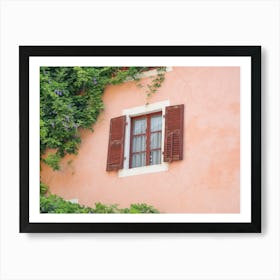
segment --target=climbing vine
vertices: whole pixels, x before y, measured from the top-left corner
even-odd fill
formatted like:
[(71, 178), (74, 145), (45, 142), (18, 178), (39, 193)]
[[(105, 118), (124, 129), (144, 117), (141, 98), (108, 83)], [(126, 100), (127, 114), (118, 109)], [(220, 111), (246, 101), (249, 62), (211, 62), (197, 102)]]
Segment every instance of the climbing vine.
[[(109, 85), (115, 85), (120, 84), (129, 79), (135, 80), (139, 87), (144, 87), (141, 83), (140, 74), (150, 69), (150, 67), (40, 67), (40, 148), (41, 160), (50, 166), (55, 170), (59, 170), (59, 163), (61, 158), (68, 154), (77, 154), (81, 139), (79, 129), (88, 129), (93, 131), (93, 126), (96, 122), (100, 113), (104, 108), (102, 98), (105, 88)], [(150, 98), (164, 82), (165, 67), (156, 67), (157, 73), (146, 86), (146, 104)], [(54, 152), (50, 152), (46, 155), (47, 149), (53, 149)]]

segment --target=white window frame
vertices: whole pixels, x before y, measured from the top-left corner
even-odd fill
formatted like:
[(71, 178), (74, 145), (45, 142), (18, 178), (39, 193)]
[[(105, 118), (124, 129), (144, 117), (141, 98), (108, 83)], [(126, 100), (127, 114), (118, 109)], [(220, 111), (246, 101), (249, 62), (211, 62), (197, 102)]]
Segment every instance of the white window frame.
[(151, 173), (167, 171), (168, 169), (168, 163), (163, 162), (163, 152), (161, 155), (161, 164), (151, 165), (133, 168), (129, 168), (130, 150), (130, 140), (131, 122), (131, 118), (151, 113), (162, 112), (163, 121), (162, 122), (162, 140), (161, 151), (164, 151), (164, 145), (165, 123), (164, 119), (165, 113), (165, 107), (170, 105), (169, 100), (164, 100), (159, 102), (137, 107), (122, 110), (122, 115), (126, 115), (126, 122), (127, 124), (125, 130), (124, 158), (124, 168), (118, 171), (118, 177), (124, 177), (144, 174)]

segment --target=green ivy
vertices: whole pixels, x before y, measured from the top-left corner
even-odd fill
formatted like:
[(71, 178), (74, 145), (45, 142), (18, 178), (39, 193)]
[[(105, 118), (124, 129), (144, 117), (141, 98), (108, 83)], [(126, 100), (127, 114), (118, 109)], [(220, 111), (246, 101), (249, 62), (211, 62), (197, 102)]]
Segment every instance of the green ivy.
[(52, 167), (53, 170), (59, 170), (60, 168), (59, 161), (60, 163), (60, 156), (57, 154), (49, 153), (45, 159), (43, 159), (43, 162)]
[(150, 103), (149, 102), (149, 99), (161, 86), (165, 79), (165, 77), (166, 67), (160, 67), (158, 68), (157, 69), (157, 75), (152, 79), (151, 84), (148, 84), (147, 86), (146, 95), (147, 93), (146, 104)]
[[(109, 85), (114, 85), (122, 83), (129, 79), (135, 80), (141, 87), (139, 74), (149, 69), (149, 67), (52, 67), (40, 67), (40, 148), (41, 160), (50, 166), (55, 170), (59, 170), (59, 163), (61, 158), (68, 154), (77, 154), (81, 139), (80, 134), (78, 129), (89, 129), (93, 132), (93, 126), (97, 120), (99, 115), (104, 108), (102, 97), (105, 89)], [(165, 67), (157, 67), (158, 72), (146, 89), (147, 99), (160, 87), (164, 80)], [(54, 149), (47, 155), (45, 155), (47, 149)]]

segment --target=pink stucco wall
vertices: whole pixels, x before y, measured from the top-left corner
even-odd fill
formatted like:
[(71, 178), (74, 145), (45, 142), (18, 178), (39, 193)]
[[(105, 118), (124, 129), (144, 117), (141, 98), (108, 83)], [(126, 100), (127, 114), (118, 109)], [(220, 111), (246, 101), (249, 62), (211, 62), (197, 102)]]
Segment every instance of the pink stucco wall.
[(52, 171), (48, 166), (44, 165), (41, 172), (41, 180), (50, 186), (50, 191), (67, 199), (77, 198), (80, 204), (91, 206), (96, 202), (111, 204), (117, 203), (121, 207), (126, 207), (133, 203), (148, 203), (165, 213), (236, 213), (240, 211), (240, 111), (240, 67), (173, 67), (173, 71), (166, 73), (166, 80), (157, 93), (151, 97), (150, 103), (169, 100), (171, 105), (185, 104), (184, 127), (184, 160), (170, 163), (168, 171), (142, 175), (119, 178), (117, 172), (106, 172), (106, 164), (110, 118), (122, 115), (122, 109), (145, 105), (146, 95), (143, 89), (136, 87), (134, 82), (129, 82), (116, 86), (111, 86), (105, 91), (104, 98), (105, 109), (94, 127), (94, 133), (87, 131), (82, 131), (82, 143), (77, 156), (66, 156), (62, 161), (60, 171)]

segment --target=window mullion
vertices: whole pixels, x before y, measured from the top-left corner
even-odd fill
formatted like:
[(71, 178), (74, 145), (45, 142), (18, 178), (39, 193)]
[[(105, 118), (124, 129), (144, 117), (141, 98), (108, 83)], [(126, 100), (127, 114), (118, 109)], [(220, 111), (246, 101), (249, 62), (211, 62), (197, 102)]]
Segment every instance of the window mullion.
[(150, 165), (150, 138), (151, 132), (150, 134), (150, 129), (151, 123), (150, 125), (151, 120), (151, 116), (149, 115), (147, 116), (147, 120), (146, 137), (146, 165)]
[(132, 119), (131, 120), (130, 138), (130, 144), (129, 159), (129, 168), (133, 167), (132, 166), (132, 149), (133, 137), (133, 133), (134, 123)]

